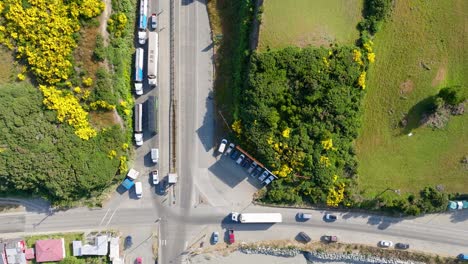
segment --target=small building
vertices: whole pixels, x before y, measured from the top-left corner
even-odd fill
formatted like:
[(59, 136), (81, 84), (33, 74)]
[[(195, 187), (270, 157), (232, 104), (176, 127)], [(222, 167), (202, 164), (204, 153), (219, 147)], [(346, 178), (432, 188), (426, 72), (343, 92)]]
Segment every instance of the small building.
[(64, 239), (63, 238), (59, 239), (54, 239), (40, 240), (36, 241), (35, 246), (36, 258), (36, 262), (49, 262), (60, 261), (65, 258), (65, 246)]
[(74, 241), (72, 242), (73, 248), (73, 256), (85, 256), (89, 255), (100, 256), (104, 256), (108, 254), (108, 237), (104, 235), (102, 236), (96, 236), (94, 245), (91, 245), (87, 244), (83, 245), (81, 241)]
[(26, 248), (24, 240), (18, 239), (14, 239), (12, 240), (7, 240), (4, 245), (4, 252), (6, 260), (5, 264), (6, 263), (11, 264), (25, 264), (27, 263), (26, 258), (26, 256), (24, 252), (25, 248)]
[(109, 259), (112, 261), (119, 258), (119, 251), (120, 253), (119, 244), (119, 237), (112, 237), (111, 236), (109, 246), (110, 244), (109, 253)]

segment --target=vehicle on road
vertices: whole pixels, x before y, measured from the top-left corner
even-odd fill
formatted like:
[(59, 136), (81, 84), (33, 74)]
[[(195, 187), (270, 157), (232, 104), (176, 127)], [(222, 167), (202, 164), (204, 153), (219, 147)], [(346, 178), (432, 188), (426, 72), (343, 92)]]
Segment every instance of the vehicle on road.
[(468, 261), (468, 254), (462, 254), (464, 253), (458, 255), (458, 259), (464, 261)]
[(152, 148), (151, 151), (151, 158), (153, 163), (158, 163), (159, 159), (159, 149), (157, 148)]
[(392, 241), (382, 240), (381, 240), (378, 245), (381, 247), (387, 248), (392, 246), (393, 244), (393, 242)]
[(132, 236), (127, 236), (125, 239), (124, 244), (124, 248), (126, 249), (131, 247), (133, 243), (132, 238)]
[(159, 50), (158, 33), (153, 31), (150, 31), (148, 37), (148, 50), (147, 71), (148, 81), (149, 85), (153, 87), (157, 85), (158, 63), (158, 54)]
[(257, 163), (255, 162), (253, 162), (250, 166), (248, 170), (247, 169), (247, 173), (251, 174), (257, 166)]
[(157, 17), (155, 13), (154, 12), (151, 16), (151, 25), (152, 29), (156, 29), (157, 27)]
[(243, 154), (241, 154), (238, 158), (236, 162), (239, 166), (244, 159), (245, 159), (245, 155)]
[(232, 229), (230, 229), (228, 230), (229, 234), (229, 243), (231, 244), (235, 243), (235, 239), (234, 230)]
[(217, 232), (213, 232), (212, 236), (212, 240), (213, 244), (217, 244), (219, 239), (219, 233)]
[(127, 177), (133, 180), (136, 180), (138, 177), (139, 176), (139, 172), (136, 170), (132, 168), (132, 170), (131, 168), (127, 174)]
[(139, 16), (139, 26), (138, 24), (139, 29), (144, 30), (148, 29), (147, 28), (147, 22), (148, 24), (147, 18), (148, 0), (142, 0), (140, 1)]
[(127, 190), (129, 190), (134, 186), (134, 182), (131, 179), (128, 178), (124, 179), (124, 180), (121, 185)]
[(159, 189), (161, 190), (159, 190), (161, 194), (167, 194), (167, 187), (168, 185), (166, 177), (164, 177), (160, 182), (159, 187), (160, 187)]
[(160, 184), (159, 183), (159, 173), (157, 169), (155, 170), (153, 170), (151, 174), (152, 176), (152, 181), (154, 185)]
[(135, 93), (138, 95), (143, 95), (143, 70), (144, 52), (143, 48), (138, 48), (136, 49), (135, 58), (135, 84), (134, 82)]
[(223, 154), (225, 150), (226, 146), (228, 142), (226, 139), (222, 139), (219, 147), (218, 150), (219, 153)]
[(241, 163), (240, 165), (243, 167), (246, 167), (250, 165), (250, 162), (252, 162), (249, 158), (245, 158)]
[(230, 143), (225, 153), (223, 154), (228, 155), (229, 155), (235, 147), (235, 144), (234, 143)]
[(255, 177), (261, 173), (262, 169), (261, 165), (260, 167), (259, 165), (250, 175), (250, 176)]
[(308, 243), (312, 240), (311, 239), (306, 233), (301, 231), (302, 232), (298, 232), (300, 233), (298, 234), (301, 239), (307, 243)]
[(147, 36), (147, 32), (144, 30), (139, 30), (138, 33), (138, 41), (140, 45), (144, 45), (146, 42)]
[(142, 198), (142, 183), (140, 182), (135, 182), (135, 192), (138, 199), (141, 198)]
[(142, 119), (143, 105), (141, 104), (136, 104), (135, 107), (134, 116), (135, 120), (134, 125), (135, 125), (134, 130), (134, 134), (135, 144), (138, 146), (142, 146), (143, 144), (143, 136)]
[(407, 243), (396, 243), (395, 246), (395, 248), (400, 249), (409, 249), (409, 244)]
[(338, 240), (337, 236), (325, 235), (324, 237), (323, 235), (323, 240), (328, 243), (333, 243), (338, 241)]
[(335, 221), (337, 220), (337, 216), (332, 214), (327, 214), (329, 213), (325, 214), (325, 220), (330, 221)]
[(298, 220), (306, 221), (312, 218), (311, 214), (310, 214), (299, 212), (296, 216)]
[(282, 222), (282, 215), (279, 213), (242, 213), (232, 212), (231, 215), (231, 220), (235, 222), (246, 223), (278, 223)]
[(258, 181), (262, 181), (266, 179), (266, 178), (269, 174), (269, 173), (266, 169), (260, 176), (258, 179), (260, 180)]
[(265, 186), (271, 183), (275, 178), (273, 175), (269, 175), (271, 176), (267, 178), (263, 183), (264, 186), (265, 184)]
[(143, 262), (142, 257), (137, 257), (135, 261), (136, 264), (142, 264)]

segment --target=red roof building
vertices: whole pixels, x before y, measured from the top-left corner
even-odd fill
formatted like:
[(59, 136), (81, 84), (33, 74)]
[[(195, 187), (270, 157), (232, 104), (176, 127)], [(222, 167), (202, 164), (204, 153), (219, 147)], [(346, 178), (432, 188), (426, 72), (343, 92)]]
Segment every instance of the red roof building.
[(24, 252), (26, 256), (26, 260), (30, 260), (35, 258), (34, 249), (32, 248), (26, 248)]
[(35, 244), (36, 262), (47, 262), (60, 261), (65, 258), (65, 254), (64, 239), (62, 238), (60, 239), (37, 240)]

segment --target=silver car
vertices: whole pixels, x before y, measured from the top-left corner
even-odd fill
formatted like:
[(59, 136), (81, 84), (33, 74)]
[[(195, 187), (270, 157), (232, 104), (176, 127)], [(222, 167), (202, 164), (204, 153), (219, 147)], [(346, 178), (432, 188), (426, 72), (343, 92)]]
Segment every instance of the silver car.
[(274, 176), (272, 175), (266, 179), (263, 183), (265, 186), (269, 184), (274, 180)]
[(269, 174), (270, 173), (266, 170), (265, 170), (258, 179), (261, 181), (265, 180), (266, 178)]

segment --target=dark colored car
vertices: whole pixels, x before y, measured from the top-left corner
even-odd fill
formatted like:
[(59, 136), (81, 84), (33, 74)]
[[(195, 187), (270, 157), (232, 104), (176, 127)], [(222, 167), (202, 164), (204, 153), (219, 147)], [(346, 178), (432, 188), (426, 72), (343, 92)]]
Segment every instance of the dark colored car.
[(230, 229), (228, 230), (229, 234), (229, 243), (231, 244), (235, 243), (235, 239), (234, 230), (232, 229)]
[(250, 176), (255, 177), (261, 173), (262, 169), (262, 167), (258, 166), (257, 169), (254, 170), (250, 175)]
[(326, 242), (330, 243), (335, 242), (339, 241), (338, 240), (337, 236), (333, 236), (325, 235), (324, 237), (323, 235), (323, 240)]
[(307, 233), (301, 232), (299, 233), (299, 237), (307, 243), (309, 243), (311, 240), (311, 238), (306, 234)]
[(297, 212), (296, 218), (301, 221), (306, 221), (312, 218), (311, 214), (310, 214), (299, 212), (298, 214)]
[(400, 249), (409, 249), (409, 244), (405, 243), (396, 243), (395, 246), (395, 248)]
[(133, 242), (132, 241), (132, 236), (127, 236), (125, 239), (124, 244), (124, 248), (126, 249), (132, 246)]
[(217, 244), (219, 239), (219, 233), (217, 232), (213, 232), (212, 235), (212, 242), (213, 244)]
[(335, 215), (330, 214), (326, 214), (325, 216), (325, 220), (330, 221), (335, 221), (337, 220), (337, 216)]
[(235, 160), (239, 157), (241, 153), (239, 151), (235, 150), (233, 151), (232, 151), (230, 155), (231, 159)]

